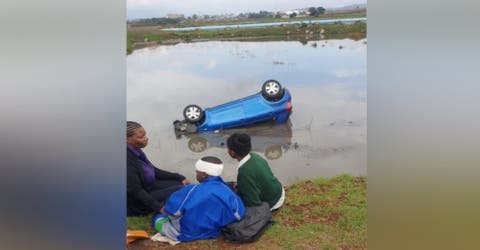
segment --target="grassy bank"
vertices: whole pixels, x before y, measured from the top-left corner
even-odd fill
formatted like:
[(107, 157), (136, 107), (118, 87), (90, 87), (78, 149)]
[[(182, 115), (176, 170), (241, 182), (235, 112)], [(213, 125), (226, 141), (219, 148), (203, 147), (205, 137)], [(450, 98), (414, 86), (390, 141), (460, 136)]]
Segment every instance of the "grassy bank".
[(134, 36), (133, 38), (132, 34), (127, 32), (127, 54), (131, 54), (129, 53), (133, 52), (135, 43)]
[(366, 37), (366, 22), (357, 22), (352, 24), (337, 23), (329, 24), (313, 24), (291, 25), (263, 28), (239, 28), (220, 30), (202, 30), (186, 31), (182, 32), (178, 31), (163, 31), (157, 28), (151, 27), (145, 27), (129, 29), (127, 33), (127, 48), (130, 52), (137, 48), (159, 44), (174, 44), (182, 42), (191, 42), (209, 40), (217, 40), (221, 41), (228, 40), (256, 40), (261, 39), (265, 40), (267, 38), (275, 40), (283, 39), (284, 40), (291, 40), (306, 41), (313, 40), (328, 39), (331, 37), (341, 35), (354, 39), (360, 39)]
[[(280, 22), (293, 21), (316, 20), (336, 19), (349, 18), (353, 18), (366, 17), (367, 13), (367, 9), (360, 9), (358, 10), (344, 11), (328, 12), (324, 14), (317, 17), (305, 16), (307, 17), (297, 17), (292, 19), (288, 18), (259, 18), (224, 20), (203, 20), (205, 21), (196, 20), (192, 21), (186, 20), (184, 22), (173, 24), (166, 24), (162, 26), (156, 26), (160, 28), (183, 27), (194, 27), (216, 25), (234, 25), (238, 24), (259, 23)], [(151, 24), (139, 23), (131, 23), (129, 27), (139, 27), (152, 26)]]
[(255, 23), (298, 21), (351, 18), (366, 17), (366, 9), (362, 9), (352, 11), (327, 13), (318, 17), (302, 17), (286, 19), (280, 18), (257, 18), (237, 20), (228, 20), (186, 21), (181, 23), (164, 25), (151, 25), (129, 24), (127, 31), (127, 52), (130, 53), (135, 49), (150, 46), (166, 44), (174, 44), (184, 42), (209, 41), (211, 40), (228, 41), (260, 40), (265, 41), (290, 40), (305, 41), (344, 37), (343, 38), (361, 39), (366, 37), (366, 22), (359, 22), (352, 24), (337, 23), (329, 24), (319, 24), (287, 25), (275, 27), (261, 28), (236, 28), (210, 31), (206, 30), (197, 30), (185, 32), (164, 31), (160, 30), (164, 28), (181, 27), (194, 27), (214, 25), (229, 25)]
[[(347, 175), (341, 175), (330, 179), (321, 178), (296, 183), (286, 188), (286, 201), (283, 207), (272, 215), (276, 222), (257, 242), (241, 245), (228, 243), (221, 237), (217, 239), (197, 241), (186, 243), (182, 243), (172, 248), (177, 249), (225, 249), (233, 247), (244, 249), (366, 249), (367, 230), (366, 225), (366, 177), (354, 177)], [(145, 230), (151, 235), (156, 234), (150, 227), (151, 217), (128, 217), (127, 222), (127, 229)], [(167, 243), (160, 243), (149, 240), (141, 240), (127, 246), (128, 250), (141, 249), (147, 249), (170, 248)]]

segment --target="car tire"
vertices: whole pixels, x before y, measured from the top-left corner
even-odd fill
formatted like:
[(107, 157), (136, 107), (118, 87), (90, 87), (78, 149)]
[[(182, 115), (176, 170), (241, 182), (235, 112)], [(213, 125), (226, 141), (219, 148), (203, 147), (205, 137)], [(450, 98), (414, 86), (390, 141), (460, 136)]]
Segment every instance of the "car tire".
[(204, 111), (197, 105), (190, 105), (186, 106), (183, 112), (184, 117), (186, 120), (187, 121), (192, 123), (196, 123), (200, 121), (204, 118)]
[(274, 160), (280, 158), (282, 155), (282, 147), (279, 145), (275, 145), (270, 147), (265, 150), (264, 154), (268, 160)]
[(268, 80), (263, 83), (262, 88), (262, 95), (269, 101), (275, 101), (281, 99), (282, 96), (283, 98), (284, 91), (281, 85), (278, 81), (274, 80)]

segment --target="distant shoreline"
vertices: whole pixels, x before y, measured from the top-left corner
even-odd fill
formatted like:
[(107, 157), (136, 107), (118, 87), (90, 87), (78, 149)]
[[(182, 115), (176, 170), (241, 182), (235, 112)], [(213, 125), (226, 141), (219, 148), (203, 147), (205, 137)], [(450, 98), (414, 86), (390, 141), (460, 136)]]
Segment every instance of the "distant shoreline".
[[(325, 14), (318, 17), (306, 17), (285, 19), (273, 18), (260, 18), (237, 20), (228, 20), (201, 22), (185, 22), (177, 24), (159, 25), (133, 24), (128, 24), (127, 29), (127, 55), (137, 49), (153, 46), (193, 42), (214, 41), (279, 41), (283, 40), (288, 41), (292, 40), (303, 42), (315, 40), (343, 38), (349, 38), (358, 40), (366, 37), (366, 21), (361, 21), (350, 23), (337, 23), (337, 22), (325, 24), (317, 23), (298, 23), (299, 22), (312, 22), (329, 19), (337, 19), (366, 18), (366, 9), (344, 13), (337, 13)], [(233, 28), (210, 30), (195, 29), (187, 31), (166, 31), (161, 29), (170, 28), (177, 28), (210, 26), (241, 25), (248, 25), (264, 23), (274, 23), (276, 22), (297, 22), (298, 24), (290, 25), (283, 25), (267, 27), (249, 28)]]
[[(218, 41), (280, 41), (293, 41), (306, 42), (317, 39), (313, 39), (303, 40), (304, 36), (288, 36), (290, 37), (282, 36), (254, 36), (250, 37), (239, 37), (227, 38), (205, 39), (207, 38), (192, 39), (188, 42), (191, 43), (199, 42)], [(159, 43), (158, 41), (146, 42), (136, 42), (134, 50), (150, 47), (165, 45), (173, 45), (186, 42), (188, 41), (181, 39), (172, 39), (170, 40), (164, 40)], [(318, 40), (327, 39), (342, 39), (349, 38), (354, 40), (358, 40), (366, 38), (365, 34), (361, 33), (351, 33), (349, 34), (342, 34), (338, 35), (324, 36), (324, 38), (318, 38)]]
[(184, 27), (166, 28), (160, 29), (163, 31), (184, 31), (207, 30), (226, 30), (231, 29), (254, 28), (263, 28), (281, 26), (291, 25), (314, 24), (327, 24), (339, 22), (348, 24), (349, 23), (353, 23), (359, 21), (366, 22), (366, 17), (361, 17), (359, 18), (353, 18), (331, 19), (309, 19), (289, 21), (266, 22), (252, 23), (242, 23), (222, 25), (197, 26)]
[(181, 31), (162, 31), (157, 26), (136, 28), (130, 28), (127, 32), (127, 53), (131, 53), (136, 49), (153, 46), (162, 45), (168, 45), (189, 42), (212, 41), (274, 41), (285, 40), (306, 41), (328, 39), (339, 37), (349, 38), (358, 40), (366, 37), (366, 22), (361, 21), (350, 24), (344, 23), (286, 25), (273, 27), (225, 29), (219, 30), (203, 30)]

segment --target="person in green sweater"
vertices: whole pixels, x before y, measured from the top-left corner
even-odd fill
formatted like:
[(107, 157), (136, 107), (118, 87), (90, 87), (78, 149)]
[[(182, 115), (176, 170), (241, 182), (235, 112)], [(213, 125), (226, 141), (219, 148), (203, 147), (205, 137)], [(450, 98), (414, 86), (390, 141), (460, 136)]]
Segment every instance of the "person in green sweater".
[(282, 206), (285, 198), (285, 191), (278, 179), (273, 174), (268, 164), (268, 162), (256, 153), (251, 152), (251, 139), (248, 134), (240, 133), (233, 133), (227, 140), (228, 154), (233, 158), (239, 161), (238, 169), (237, 182), (232, 184), (234, 189), (241, 198), (246, 207), (258, 206), (263, 202), (268, 202), (271, 211), (276, 210)]

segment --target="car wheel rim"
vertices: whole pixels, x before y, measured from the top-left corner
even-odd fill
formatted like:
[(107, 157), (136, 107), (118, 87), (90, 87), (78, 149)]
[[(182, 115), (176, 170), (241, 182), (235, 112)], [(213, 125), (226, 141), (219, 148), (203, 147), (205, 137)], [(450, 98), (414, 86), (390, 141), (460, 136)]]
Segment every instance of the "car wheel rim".
[(200, 116), (200, 110), (198, 108), (194, 107), (189, 107), (186, 112), (186, 115), (189, 119), (194, 120), (199, 118)]
[(206, 146), (205, 144), (201, 142), (196, 142), (198, 143), (193, 143), (191, 146), (191, 150), (195, 152), (201, 152), (205, 150)]
[(267, 158), (270, 159), (276, 159), (280, 157), (281, 153), (278, 151), (272, 151), (267, 153)]
[(265, 88), (266, 92), (270, 95), (274, 95), (278, 93), (280, 89), (278, 84), (275, 82), (270, 82), (266, 84)]

